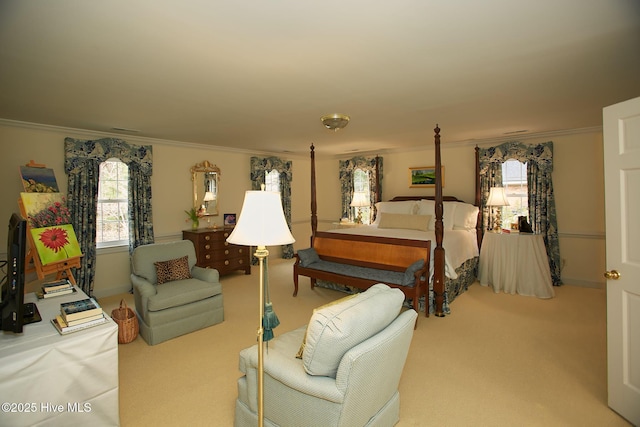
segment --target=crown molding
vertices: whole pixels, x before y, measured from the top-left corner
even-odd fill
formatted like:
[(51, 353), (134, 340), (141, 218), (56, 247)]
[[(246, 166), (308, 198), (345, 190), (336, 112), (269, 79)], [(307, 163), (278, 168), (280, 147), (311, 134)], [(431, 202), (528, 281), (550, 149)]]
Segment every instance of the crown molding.
[[(0, 125), (5, 125), (11, 127), (23, 128), (32, 130), (58, 133), (65, 137), (70, 137), (82, 139), (115, 138), (121, 139), (133, 143), (170, 146), (184, 148), (190, 148), (202, 150), (220, 151), (251, 155), (278, 156), (282, 157), (283, 153), (279, 153), (264, 151), (255, 151), (230, 147), (162, 139), (146, 137), (124, 133), (98, 131), (36, 123), (19, 121), (0, 118)], [(291, 157), (299, 157), (294, 153), (284, 153)]]

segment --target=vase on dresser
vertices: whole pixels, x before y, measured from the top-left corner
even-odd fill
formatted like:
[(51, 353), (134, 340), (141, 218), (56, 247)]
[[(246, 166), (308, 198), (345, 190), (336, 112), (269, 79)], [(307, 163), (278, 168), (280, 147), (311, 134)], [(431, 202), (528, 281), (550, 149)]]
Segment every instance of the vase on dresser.
[(222, 275), (228, 274), (232, 272), (240, 270), (245, 272), (245, 274), (251, 274), (250, 255), (251, 254), (250, 247), (230, 244), (226, 240), (233, 230), (233, 227), (223, 227), (225, 228), (209, 229), (183, 230), (183, 239), (187, 240), (191, 240), (194, 244), (197, 260), (196, 265), (205, 268), (214, 268)]

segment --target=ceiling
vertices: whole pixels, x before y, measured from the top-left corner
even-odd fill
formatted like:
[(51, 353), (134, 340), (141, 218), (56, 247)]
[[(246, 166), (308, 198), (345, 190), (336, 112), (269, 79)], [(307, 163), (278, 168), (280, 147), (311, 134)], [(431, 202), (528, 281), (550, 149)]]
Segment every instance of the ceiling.
[[(445, 0), (386, 1), (370, 0), (253, 0), (111, 0), (107, 1), (59, 0), (49, 2), (0, 0), (0, 118), (4, 119), (240, 149), (254, 152), (305, 153), (313, 142), (319, 155), (409, 149), (431, 143), (436, 122), (442, 129), (443, 143), (491, 139), (601, 126), (602, 107), (640, 95), (640, 2), (633, 0), (543, 0), (537, 1), (487, 0), (480, 2)], [(348, 127), (336, 133), (323, 129), (321, 115), (344, 112), (352, 117)]]

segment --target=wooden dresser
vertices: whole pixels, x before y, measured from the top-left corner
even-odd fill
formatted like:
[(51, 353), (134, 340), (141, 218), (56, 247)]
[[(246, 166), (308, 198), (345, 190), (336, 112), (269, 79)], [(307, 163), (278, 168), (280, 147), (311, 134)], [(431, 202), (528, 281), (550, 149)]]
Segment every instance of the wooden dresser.
[(251, 274), (250, 253), (250, 247), (231, 244), (226, 241), (233, 228), (221, 228), (217, 229), (200, 229), (195, 231), (187, 230), (183, 230), (183, 239), (192, 241), (195, 247), (197, 259), (197, 266), (208, 268), (215, 268), (221, 276), (237, 270), (242, 270), (247, 274)]

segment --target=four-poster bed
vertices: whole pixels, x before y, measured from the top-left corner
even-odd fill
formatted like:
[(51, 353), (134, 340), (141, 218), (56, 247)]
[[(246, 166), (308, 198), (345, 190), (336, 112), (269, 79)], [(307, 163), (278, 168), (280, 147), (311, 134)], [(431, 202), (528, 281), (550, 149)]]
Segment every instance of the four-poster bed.
[[(373, 225), (347, 229), (330, 230), (339, 233), (376, 236), (381, 238), (392, 237), (419, 240), (432, 240), (432, 263), (429, 274), (432, 279), (428, 299), (425, 303), (425, 311), (433, 310), (438, 317), (444, 316), (449, 310), (448, 304), (458, 295), (464, 292), (476, 278), (479, 250), (482, 237), (482, 226), (480, 206), (480, 193), (478, 148), (476, 146), (476, 162), (475, 205), (469, 205), (451, 196), (443, 196), (442, 191), (440, 129), (436, 125), (434, 138), (435, 150), (435, 196), (397, 196), (389, 202), (381, 202), (379, 181), (376, 204), (377, 214)], [(392, 218), (392, 215), (384, 212), (404, 212), (406, 206), (406, 213), (413, 217), (419, 214), (428, 214), (429, 230), (403, 229), (403, 225), (380, 227), (380, 217)], [(311, 149), (311, 217), (312, 239), (318, 231), (314, 145)], [(444, 245), (447, 241), (447, 253)], [(402, 220), (402, 214), (398, 219)]]

